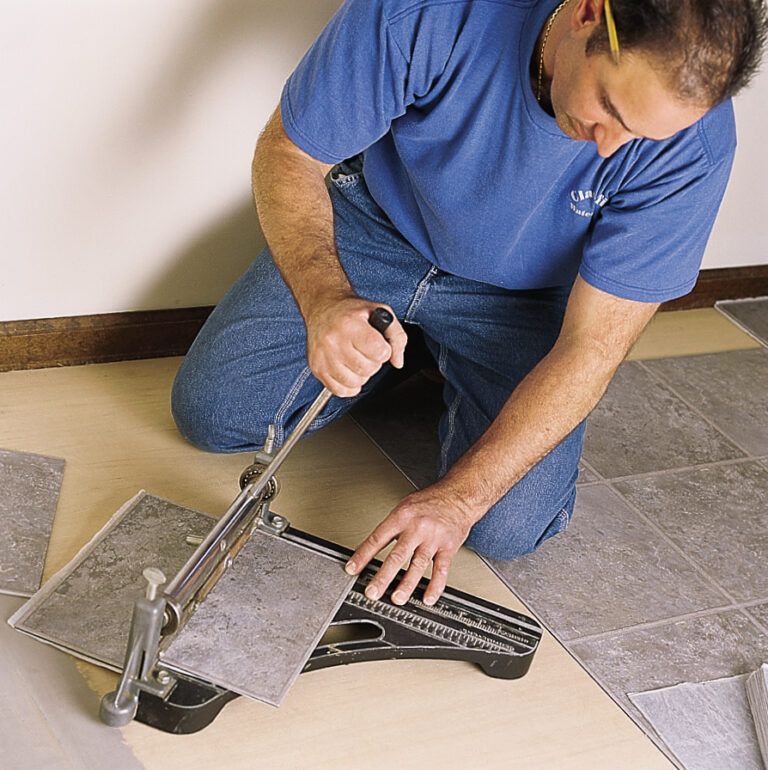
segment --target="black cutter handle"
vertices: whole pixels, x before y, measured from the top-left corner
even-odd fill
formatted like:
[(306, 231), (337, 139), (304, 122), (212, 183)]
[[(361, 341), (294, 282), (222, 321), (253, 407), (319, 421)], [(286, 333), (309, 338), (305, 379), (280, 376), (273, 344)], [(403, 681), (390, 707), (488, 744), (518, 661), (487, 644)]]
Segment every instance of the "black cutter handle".
[(385, 308), (381, 307), (377, 307), (371, 314), (369, 318), (369, 324), (383, 335), (384, 333), (394, 320), (392, 313)]

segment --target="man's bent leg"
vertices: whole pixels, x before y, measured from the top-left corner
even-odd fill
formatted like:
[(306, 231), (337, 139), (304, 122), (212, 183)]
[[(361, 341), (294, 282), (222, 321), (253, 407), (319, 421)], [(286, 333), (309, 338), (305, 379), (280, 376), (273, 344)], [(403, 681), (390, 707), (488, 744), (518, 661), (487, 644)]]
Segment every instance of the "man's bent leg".
[[(435, 283), (419, 314), (426, 338), (446, 381), (443, 397), (446, 407), (440, 426), (441, 453), (439, 475), (443, 475), (489, 427), (516, 386), (553, 346), (561, 327), (567, 296), (565, 289), (513, 292), (486, 286), (444, 274)], [(573, 513), (576, 483), (585, 427), (582, 423), (511, 488), (472, 529), (466, 545), (485, 556), (501, 559), (511, 559), (534, 550), (547, 539), (565, 529)]]
[[(216, 307), (191, 347), (177, 374), (172, 391), (172, 413), (182, 435), (197, 447), (214, 452), (237, 452), (252, 451), (263, 446), (269, 424), (275, 424), (277, 446), (281, 444), (323, 387), (311, 373), (306, 362), (306, 329), (301, 315), (268, 250), (264, 250)], [(355, 400), (333, 397), (309, 431), (318, 429), (346, 410)]]

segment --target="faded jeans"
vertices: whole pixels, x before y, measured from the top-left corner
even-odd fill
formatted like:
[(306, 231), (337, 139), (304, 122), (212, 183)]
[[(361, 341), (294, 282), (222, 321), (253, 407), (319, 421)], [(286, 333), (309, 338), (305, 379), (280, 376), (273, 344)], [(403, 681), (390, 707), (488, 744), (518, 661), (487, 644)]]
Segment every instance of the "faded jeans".
[[(354, 289), (361, 297), (389, 304), (403, 324), (419, 326), (444, 379), (443, 399), (445, 408), (439, 427), (441, 451), (438, 472), (441, 476), (487, 429), (515, 387), (550, 349), (560, 333), (569, 287), (512, 291), (447, 274), (432, 265), (403, 238), (369, 194), (358, 157), (333, 167), (329, 181), (339, 258)], [(182, 436), (200, 448), (215, 452), (245, 452), (262, 447), (269, 423), (275, 424), (278, 447), (323, 387), (307, 369), (305, 326), (291, 295), (266, 248), (214, 310), (194, 342), (177, 375), (172, 394), (172, 413)], [(585, 425), (581, 424), (522, 478), (472, 529), (466, 545), (490, 558), (509, 559), (535, 550), (542, 542), (565, 529), (573, 513), (576, 481)], [(353, 398), (332, 398), (310, 430), (314, 431), (335, 420), (373, 390), (386, 371), (387, 365)]]

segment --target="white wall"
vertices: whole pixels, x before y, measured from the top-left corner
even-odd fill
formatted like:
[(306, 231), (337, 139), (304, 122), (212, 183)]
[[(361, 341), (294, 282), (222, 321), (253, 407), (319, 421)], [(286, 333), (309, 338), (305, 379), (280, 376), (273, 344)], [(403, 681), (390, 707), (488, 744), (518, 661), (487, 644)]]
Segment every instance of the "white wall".
[[(284, 80), (341, 0), (67, 0), (0, 0), (0, 102), (4, 114), (0, 126), (0, 227), (2, 254), (0, 277), (0, 321), (144, 309), (214, 304), (263, 245), (250, 196), (250, 160), (257, 135), (278, 100)], [(768, 263), (768, 210), (765, 180), (768, 176), (768, 149), (759, 139), (765, 119), (768, 78), (764, 72), (756, 87), (739, 101), (741, 151), (735, 174), (705, 265), (709, 267)]]

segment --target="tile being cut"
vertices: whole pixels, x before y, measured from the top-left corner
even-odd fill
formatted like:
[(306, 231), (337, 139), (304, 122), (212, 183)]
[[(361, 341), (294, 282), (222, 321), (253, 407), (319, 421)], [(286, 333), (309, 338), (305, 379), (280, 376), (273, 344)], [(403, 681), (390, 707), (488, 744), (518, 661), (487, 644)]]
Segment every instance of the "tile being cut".
[(266, 532), (257, 530), (226, 573), (165, 651), (162, 664), (170, 669), (187, 673), (252, 698), (274, 705), (279, 705), (311, 654), (356, 579), (345, 573), (341, 562)]
[(685, 683), (652, 691), (630, 694), (630, 699), (686, 770), (721, 770), (725, 768), (738, 768), (742, 770), (763, 770), (757, 736), (750, 712), (745, 684), (747, 676), (742, 675), (699, 683)]
[(159, 567), (169, 579), (180, 569), (194, 551), (194, 547), (186, 544), (185, 539), (190, 533), (206, 535), (215, 521), (212, 517), (184, 508), (141, 491), (120, 509), (68, 565), (47, 581), (45, 586), (8, 621), (18, 629), (84, 659), (119, 671), (122, 667), (134, 601), (144, 593), (145, 583), (142, 573), (146, 567)]
[(749, 333), (763, 345), (768, 347), (768, 297), (744, 300), (724, 301), (716, 303), (716, 308), (734, 321), (742, 328)]
[(56, 510), (64, 472), (64, 460), (33, 454), (4, 450), (0, 450), (0, 546), (0, 593), (30, 597), (40, 586), (51, 531)]

